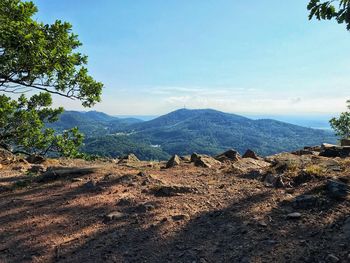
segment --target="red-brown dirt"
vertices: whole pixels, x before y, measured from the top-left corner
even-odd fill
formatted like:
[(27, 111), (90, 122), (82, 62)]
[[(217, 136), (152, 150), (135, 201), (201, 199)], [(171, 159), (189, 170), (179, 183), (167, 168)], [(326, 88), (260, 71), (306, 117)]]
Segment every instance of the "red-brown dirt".
[[(132, 165), (118, 164), (108, 161), (61, 160), (48, 160), (43, 166), (72, 167), (96, 167), (92, 173), (80, 175), (67, 175), (51, 180), (37, 180), (41, 175), (25, 174), (30, 165), (15, 163), (4, 165), (0, 171), (0, 262), (208, 262), (350, 262), (350, 203), (348, 199), (340, 200), (332, 198), (327, 192), (325, 185), (330, 178), (349, 182), (350, 162), (346, 159), (337, 159), (340, 169), (328, 169), (327, 165), (320, 170), (309, 164), (292, 165), (283, 171), (284, 186), (277, 188), (267, 184), (263, 174), (272, 167), (244, 171), (228, 162), (220, 166), (209, 168), (196, 167), (191, 163), (184, 162), (175, 168), (164, 169), (165, 164), (142, 162)], [(306, 194), (313, 197), (315, 202), (305, 206), (295, 206), (294, 199)], [(287, 217), (293, 212), (300, 213), (295, 220)], [(295, 177), (300, 177), (301, 182), (293, 183)], [(304, 178), (305, 168), (307, 174), (316, 174)], [(322, 163), (329, 159), (323, 158)]]

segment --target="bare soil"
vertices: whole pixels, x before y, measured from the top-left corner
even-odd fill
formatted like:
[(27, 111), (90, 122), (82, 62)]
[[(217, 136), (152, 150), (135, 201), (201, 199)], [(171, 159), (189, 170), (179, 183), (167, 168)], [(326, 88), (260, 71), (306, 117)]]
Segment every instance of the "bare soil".
[[(0, 170), (0, 262), (192, 262), (350, 262), (350, 201), (346, 199), (340, 200), (330, 197), (325, 186), (327, 180), (340, 178), (345, 182), (349, 181), (350, 161), (346, 159), (336, 159), (342, 169), (327, 169), (296, 184), (287, 184), (303, 172), (305, 167), (291, 167), (284, 175), (285, 186), (278, 188), (267, 185), (263, 174), (271, 167), (246, 171), (235, 168), (229, 163), (213, 168), (201, 168), (185, 162), (173, 168), (164, 169), (165, 163), (142, 162), (132, 165), (122, 165), (107, 161), (88, 162), (81, 160), (61, 160), (49, 160), (42, 165), (46, 168), (52, 166), (63, 168), (71, 167), (82, 168), (92, 167), (96, 168), (92, 173), (63, 176), (52, 180), (36, 180), (42, 176), (26, 172), (32, 165), (24, 163), (5, 164)], [(295, 198), (310, 194), (316, 201), (310, 206), (301, 207), (295, 206)], [(301, 214), (293, 219), (287, 216), (294, 212)]]

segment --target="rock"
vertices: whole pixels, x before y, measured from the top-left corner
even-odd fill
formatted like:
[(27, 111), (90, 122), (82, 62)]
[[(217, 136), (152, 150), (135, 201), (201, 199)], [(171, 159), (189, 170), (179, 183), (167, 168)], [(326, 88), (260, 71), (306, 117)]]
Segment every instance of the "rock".
[(322, 156), (331, 158), (338, 157), (342, 157), (342, 158), (350, 156), (350, 147), (348, 146), (340, 146), (327, 144), (323, 144), (321, 147), (321, 151), (319, 155)]
[(49, 167), (46, 171), (38, 180), (40, 182), (46, 182), (55, 180), (62, 179), (69, 177), (74, 177), (74, 176), (90, 174), (95, 172), (97, 168), (69, 168), (57, 167), (59, 168), (53, 167)]
[(173, 155), (169, 160), (166, 165), (166, 168), (170, 168), (180, 165), (181, 161), (179, 156), (177, 155)]
[(279, 188), (284, 187), (284, 183), (283, 180), (282, 175), (277, 175), (269, 173), (270, 174), (267, 174), (264, 180), (264, 182), (265, 186), (270, 187), (274, 187)]
[(147, 174), (141, 171), (137, 174), (137, 176), (142, 177), (146, 177), (147, 175)]
[(318, 145), (314, 146), (305, 146), (304, 149), (305, 150), (307, 151), (320, 152), (322, 147)]
[(182, 156), (179, 158), (183, 161), (187, 162), (191, 162), (191, 156), (187, 155), (183, 156)]
[(268, 173), (265, 178), (264, 181), (265, 185), (268, 186), (274, 186), (275, 183), (277, 179), (277, 175), (276, 175), (269, 173)]
[(28, 170), (28, 172), (35, 173), (35, 174), (42, 173), (45, 171), (45, 167), (42, 165), (32, 165)]
[(214, 166), (220, 165), (221, 163), (213, 158), (208, 156), (202, 156), (194, 162), (195, 166), (207, 168), (212, 168)]
[(299, 219), (303, 216), (301, 214), (297, 212), (292, 212), (294, 213), (291, 213), (287, 215), (287, 219)]
[(333, 159), (321, 159), (319, 165), (320, 166), (330, 171), (342, 171), (341, 166), (339, 162)]
[(150, 203), (143, 203), (145, 204), (141, 204), (132, 209), (133, 211), (131, 212), (141, 213), (145, 213), (153, 210), (157, 208), (156, 207), (154, 204)]
[(253, 151), (249, 149), (248, 149), (243, 156), (243, 158), (251, 158), (257, 160), (259, 160), (260, 159), (258, 155)]
[(310, 150), (303, 149), (301, 150), (294, 151), (291, 153), (299, 156), (306, 155), (317, 155), (315, 156), (319, 155), (319, 152)]
[(200, 155), (196, 153), (193, 153), (190, 158), (190, 162), (195, 162), (200, 159), (203, 155)]
[(126, 155), (121, 158), (120, 159), (118, 163), (121, 164), (131, 164), (140, 162), (140, 161), (137, 157), (137, 156), (133, 154), (130, 154)]
[(72, 180), (70, 181), (75, 182), (80, 182), (84, 180), (80, 178), (72, 178)]
[(258, 224), (260, 227), (266, 227), (269, 225), (264, 221), (259, 221)]
[(326, 184), (326, 190), (328, 195), (332, 198), (340, 200), (343, 200), (348, 198), (350, 193), (350, 189), (348, 185), (342, 182), (337, 181), (333, 180), (328, 180)]
[(237, 161), (241, 159), (241, 157), (239, 153), (235, 150), (231, 149), (223, 153), (216, 156), (215, 159), (221, 162), (230, 161)]
[(318, 202), (318, 197), (311, 195), (302, 195), (297, 197), (296, 197), (293, 203), (293, 207), (299, 209), (305, 209), (312, 208), (316, 206)]
[(40, 164), (46, 161), (46, 158), (42, 157), (44, 156), (36, 155), (31, 155), (26, 158), (26, 159), (29, 163), (34, 164)]
[(167, 197), (176, 196), (180, 194), (191, 193), (197, 192), (197, 189), (185, 186), (171, 185), (167, 185), (169, 186), (163, 185), (165, 186), (158, 186), (152, 189), (151, 192), (153, 192), (154, 195), (158, 197)]
[(103, 179), (103, 181), (111, 181), (118, 180), (121, 176), (122, 175), (111, 173), (107, 174), (106, 174)]
[(125, 218), (126, 216), (125, 214), (118, 211), (113, 211), (115, 212), (112, 212), (104, 216), (104, 219), (107, 221), (120, 220)]
[(117, 202), (117, 206), (130, 206), (135, 204), (135, 200), (131, 198), (122, 198)]
[(83, 185), (83, 188), (88, 191), (92, 191), (96, 190), (96, 186), (97, 187), (95, 182), (91, 180), (87, 182)]
[(332, 262), (337, 263), (335, 262), (340, 262), (340, 259), (333, 254), (329, 254), (326, 258), (327, 263), (328, 262)]

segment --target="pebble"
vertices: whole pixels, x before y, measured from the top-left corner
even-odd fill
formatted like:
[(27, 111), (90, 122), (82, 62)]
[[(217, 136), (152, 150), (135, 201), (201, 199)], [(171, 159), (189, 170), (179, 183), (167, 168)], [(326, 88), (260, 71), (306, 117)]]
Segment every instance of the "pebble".
[(123, 219), (125, 216), (125, 214), (118, 211), (113, 211), (115, 212), (112, 212), (104, 216), (104, 217), (107, 221), (118, 220)]
[(300, 219), (302, 217), (301, 213), (295, 212), (288, 214), (287, 217), (289, 219)]
[(81, 178), (72, 178), (72, 180), (70, 181), (75, 182), (80, 182), (84, 180)]

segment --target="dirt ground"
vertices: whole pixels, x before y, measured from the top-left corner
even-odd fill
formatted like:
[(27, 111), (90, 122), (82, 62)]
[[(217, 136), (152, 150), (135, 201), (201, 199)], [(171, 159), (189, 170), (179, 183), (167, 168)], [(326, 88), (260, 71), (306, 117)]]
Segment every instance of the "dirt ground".
[[(330, 178), (341, 178), (346, 182), (350, 171), (350, 162), (346, 159), (338, 160), (341, 169), (323, 170), (321, 175), (313, 176), (301, 182), (277, 188), (267, 184), (262, 175), (264, 171), (251, 170), (243, 172), (226, 164), (213, 168), (195, 167), (192, 163), (184, 162), (180, 165), (169, 169), (164, 169), (164, 164), (143, 162), (133, 165), (117, 164), (110, 161), (99, 161), (91, 162), (61, 159), (45, 161), (44, 168), (54, 166), (62, 168), (73, 167), (95, 167), (90, 172), (63, 176), (48, 180), (37, 180), (38, 175), (27, 172), (29, 164), (17, 164), (4, 165), (0, 171), (0, 262), (192, 262), (350, 262), (350, 201), (346, 199), (333, 199), (327, 192), (325, 185)], [(295, 198), (312, 195), (311, 201), (296, 205)], [(296, 175), (302, 173), (301, 168), (292, 167), (288, 173)]]

